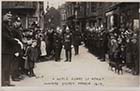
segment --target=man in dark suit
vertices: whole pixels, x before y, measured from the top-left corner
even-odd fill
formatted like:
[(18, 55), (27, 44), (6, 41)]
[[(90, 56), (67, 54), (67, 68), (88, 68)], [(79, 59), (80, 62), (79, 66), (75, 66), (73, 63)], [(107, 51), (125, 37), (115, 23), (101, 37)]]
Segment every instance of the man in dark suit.
[(9, 23), (11, 22), (12, 15), (11, 13), (7, 13), (3, 16), (2, 27), (2, 86), (15, 86), (11, 84), (10, 83), (10, 70), (11, 72), (10, 67), (10, 65), (12, 60), (10, 59), (13, 59), (14, 51), (14, 49), (13, 51), (14, 46), (17, 42), (12, 35), (12, 31), (11, 31)]
[(69, 27), (66, 27), (66, 30), (64, 34), (64, 47), (66, 55), (66, 58), (65, 62), (69, 62), (67, 61), (71, 62), (72, 53), (71, 49), (72, 41), (72, 33), (70, 31)]

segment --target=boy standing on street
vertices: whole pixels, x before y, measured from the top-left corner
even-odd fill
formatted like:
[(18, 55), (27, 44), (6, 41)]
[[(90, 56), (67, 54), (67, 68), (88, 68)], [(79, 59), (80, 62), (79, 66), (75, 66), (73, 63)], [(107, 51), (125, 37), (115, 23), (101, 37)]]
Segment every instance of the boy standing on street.
[(37, 41), (35, 40), (34, 39), (31, 45), (27, 50), (27, 57), (29, 69), (29, 76), (31, 77), (35, 76), (34, 72), (33, 68), (34, 69), (35, 62), (37, 61), (37, 53), (38, 51), (36, 47), (37, 47)]

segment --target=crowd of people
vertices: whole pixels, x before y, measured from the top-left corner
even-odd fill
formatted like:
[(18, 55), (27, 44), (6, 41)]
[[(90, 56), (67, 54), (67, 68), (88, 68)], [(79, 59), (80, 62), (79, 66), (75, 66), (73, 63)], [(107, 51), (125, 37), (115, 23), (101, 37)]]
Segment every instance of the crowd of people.
[(3, 14), (2, 27), (2, 86), (15, 86), (10, 83), (10, 78), (14, 81), (19, 81), (23, 79), (24, 79), (23, 75), (28, 75), (26, 76), (32, 77), (36, 76), (34, 72), (35, 63), (50, 60), (54, 60), (57, 62), (61, 61), (61, 52), (63, 47), (65, 50), (65, 55), (66, 57), (65, 62), (71, 62), (72, 58), (72, 45), (75, 51), (75, 56), (79, 54), (79, 45), (81, 45), (81, 41), (83, 41), (85, 45), (86, 48), (88, 48), (88, 51), (98, 57), (102, 62), (107, 60), (106, 54), (110, 55), (109, 56), (109, 64), (111, 68), (115, 68), (115, 71), (119, 73), (122, 72), (122, 67), (125, 66), (130, 70), (131, 70), (132, 74), (137, 75), (139, 74), (139, 45), (138, 36), (139, 32), (134, 30), (128, 25), (121, 24), (120, 27), (112, 26), (111, 30), (107, 30), (103, 24), (97, 25), (96, 23), (91, 25), (87, 24), (86, 28), (84, 31), (80, 31), (80, 30), (79, 26), (73, 26), (67, 25), (62, 27), (58, 26), (56, 27), (50, 26), (49, 28), (41, 29), (38, 23), (35, 20), (32, 24), (28, 29), (23, 27), (21, 19), (17, 15), (14, 19), (11, 13), (12, 12), (9, 12), (4, 15)]
[(109, 65), (111, 68), (112, 71), (113, 69), (116, 73), (121, 74), (122, 74), (122, 67), (125, 66), (128, 70), (128, 72), (130, 72), (134, 75), (138, 75), (139, 73), (139, 35), (139, 31), (135, 30), (132, 29), (131, 24), (121, 24), (120, 27), (112, 26), (112, 28), (108, 30), (105, 28), (104, 24), (97, 25), (97, 23), (93, 24), (89, 25), (88, 23), (84, 32), (84, 39), (85, 45), (91, 53), (97, 56), (102, 62), (106, 60), (107, 58), (106, 54), (107, 55), (108, 53)]
[(62, 28), (58, 26), (56, 27), (50, 26), (49, 28), (41, 29), (39, 25), (36, 21), (33, 22), (29, 28), (24, 28), (22, 24), (21, 18), (18, 16), (12, 16), (11, 12), (9, 12), (4, 15), (3, 14), (2, 23), (2, 86), (14, 86), (14, 85), (10, 83), (10, 79), (12, 79), (12, 81), (19, 81), (24, 79), (24, 76), (22, 75), (28, 75), (26, 76), (32, 77), (36, 76), (34, 72), (35, 63), (49, 60), (53, 60), (53, 59), (57, 62), (61, 60), (61, 51), (63, 47), (65, 50), (65, 54), (66, 58), (65, 62), (71, 62), (72, 56), (72, 45), (74, 45), (75, 52), (75, 56), (79, 54), (79, 48), (81, 37), (81, 32), (79, 31), (79, 27), (76, 27), (75, 29), (70, 26), (67, 25)]

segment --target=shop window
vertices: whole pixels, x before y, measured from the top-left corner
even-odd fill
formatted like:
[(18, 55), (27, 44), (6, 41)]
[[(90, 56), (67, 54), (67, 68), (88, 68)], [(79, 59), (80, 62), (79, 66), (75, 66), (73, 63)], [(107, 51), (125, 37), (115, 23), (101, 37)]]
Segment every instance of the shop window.
[(96, 12), (96, 5), (93, 1), (91, 4), (91, 12)]
[(33, 22), (37, 21), (37, 17), (29, 17), (28, 20), (28, 27), (32, 27), (30, 26), (34, 23)]

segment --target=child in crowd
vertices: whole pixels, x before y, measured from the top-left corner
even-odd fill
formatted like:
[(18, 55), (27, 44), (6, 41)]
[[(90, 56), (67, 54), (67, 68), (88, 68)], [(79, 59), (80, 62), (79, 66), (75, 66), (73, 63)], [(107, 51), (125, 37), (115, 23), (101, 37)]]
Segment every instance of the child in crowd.
[[(37, 54), (38, 51), (36, 47), (37, 46), (37, 41), (35, 40), (33, 40), (30, 46), (28, 45), (27, 49), (26, 49), (26, 56), (27, 56), (27, 65), (28, 67), (25, 68), (28, 68), (28, 72), (30, 73), (28, 74), (31, 77), (35, 76), (35, 74), (34, 74), (34, 70), (33, 70), (34, 69), (35, 63), (37, 61), (37, 56), (39, 55)], [(30, 44), (30, 43), (29, 44)]]
[(46, 55), (47, 55), (46, 48), (46, 44), (42, 36), (40, 38), (40, 48), (41, 54), (40, 54), (42, 62), (44, 60)]

